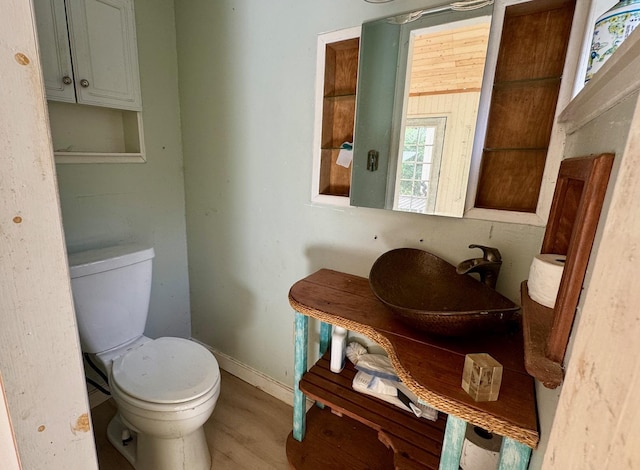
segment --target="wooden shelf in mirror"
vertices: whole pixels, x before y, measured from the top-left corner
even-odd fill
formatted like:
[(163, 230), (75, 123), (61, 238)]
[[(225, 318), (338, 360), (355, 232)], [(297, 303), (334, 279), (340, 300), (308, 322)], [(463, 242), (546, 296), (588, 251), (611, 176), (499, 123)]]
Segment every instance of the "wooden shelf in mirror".
[(542, 149), (484, 149), (482, 160), (482, 170), (485, 174), (502, 175), (498, 178), (484, 178), (479, 186), (478, 196), (476, 200), (476, 207), (525, 212), (536, 205), (538, 198), (540, 185), (543, 175), (543, 171), (547, 153), (547, 148)]
[(353, 135), (356, 101), (355, 103), (355, 95), (342, 95), (335, 97), (325, 97), (323, 107), (322, 141), (321, 145), (322, 149), (339, 148), (343, 142), (353, 142)]
[(359, 38), (353, 38), (345, 40), (334, 42), (327, 45), (325, 59), (325, 69), (324, 96), (355, 95), (356, 91), (359, 47)]
[(535, 80), (523, 82), (512, 82), (493, 85), (492, 108), (496, 108), (492, 114), (492, 124), (487, 130), (485, 141), (485, 149), (490, 148), (516, 149), (547, 148), (554, 119), (556, 103), (560, 85), (560, 79), (554, 80)]
[(327, 43), (325, 52), (323, 101), (320, 149), (319, 194), (349, 197), (351, 178), (351, 168), (346, 168), (337, 164), (337, 160), (341, 145), (346, 142), (353, 143), (356, 100), (356, 92), (359, 48), (359, 37)]
[(576, 0), (538, 0), (506, 7), (502, 36), (495, 74), (486, 134), (474, 207), (478, 208), (535, 213), (553, 125)]
[(549, 309), (534, 302), (528, 295), (526, 283), (522, 286), (523, 327), (525, 347), (525, 364), (528, 372), (549, 388), (556, 388), (562, 381), (562, 366), (600, 216), (614, 158), (611, 154), (566, 159), (561, 163), (551, 209), (541, 249), (542, 254), (556, 254), (567, 255), (554, 309)]
[(511, 5), (506, 8), (502, 39), (496, 70), (495, 83), (501, 83), (514, 81), (538, 79), (548, 77), (562, 77), (567, 46), (567, 41), (565, 37), (570, 29), (574, 11), (575, 0), (537, 0)]
[(351, 173), (351, 169), (340, 166), (335, 163), (339, 153), (339, 149), (321, 149), (321, 163), (319, 189), (320, 194), (340, 196), (348, 197), (350, 191)]

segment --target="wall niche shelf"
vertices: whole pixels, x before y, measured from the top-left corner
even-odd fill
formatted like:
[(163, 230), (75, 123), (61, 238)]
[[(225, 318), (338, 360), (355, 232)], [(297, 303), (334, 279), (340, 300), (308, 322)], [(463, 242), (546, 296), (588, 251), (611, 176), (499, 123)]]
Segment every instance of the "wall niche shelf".
[(138, 111), (133, 111), (52, 101), (48, 101), (48, 105), (51, 131), (55, 159), (56, 163), (142, 163), (146, 162), (143, 136), (142, 113)]
[(318, 53), (316, 95), (316, 118), (314, 148), (314, 162), (312, 188), (312, 201), (317, 202), (348, 206), (351, 181), (351, 166), (347, 167), (336, 164), (342, 143), (353, 143), (355, 116), (360, 27), (357, 27), (319, 35), (318, 40)]
[(575, 9), (576, 0), (554, 0), (543, 2), (529, 2), (508, 6), (506, 10), (502, 36), (496, 68), (487, 127), (474, 206), (482, 209), (536, 213), (551, 137)]
[(352, 143), (355, 117), (357, 72), (358, 64), (359, 38), (353, 38), (332, 43), (326, 45), (322, 126), (320, 184), (319, 190), (320, 194), (348, 197), (350, 189), (351, 175), (351, 168), (346, 168), (336, 163), (341, 144), (345, 142)]

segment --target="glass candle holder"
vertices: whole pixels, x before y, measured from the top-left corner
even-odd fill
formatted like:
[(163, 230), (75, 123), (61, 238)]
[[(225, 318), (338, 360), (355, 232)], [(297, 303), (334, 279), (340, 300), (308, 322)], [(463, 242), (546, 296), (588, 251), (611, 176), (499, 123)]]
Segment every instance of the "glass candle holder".
[(476, 401), (497, 401), (503, 373), (503, 366), (488, 354), (484, 353), (466, 354), (462, 380), (462, 388)]

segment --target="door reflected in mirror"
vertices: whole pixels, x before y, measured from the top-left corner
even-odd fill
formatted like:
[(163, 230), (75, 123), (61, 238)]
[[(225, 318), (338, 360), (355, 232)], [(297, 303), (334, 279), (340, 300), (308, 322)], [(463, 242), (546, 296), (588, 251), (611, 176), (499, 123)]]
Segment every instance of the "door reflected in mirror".
[(392, 209), (427, 214), (462, 215), (467, 184), (490, 28), (490, 20), (485, 18), (415, 30), (410, 35), (402, 119)]
[[(351, 194), (351, 205), (457, 217), (463, 217), (471, 162), (491, 24), (491, 6), (472, 11), (448, 11), (432, 14), (401, 15), (362, 24)], [(366, 171), (366, 153), (375, 149), (380, 155), (379, 172)]]

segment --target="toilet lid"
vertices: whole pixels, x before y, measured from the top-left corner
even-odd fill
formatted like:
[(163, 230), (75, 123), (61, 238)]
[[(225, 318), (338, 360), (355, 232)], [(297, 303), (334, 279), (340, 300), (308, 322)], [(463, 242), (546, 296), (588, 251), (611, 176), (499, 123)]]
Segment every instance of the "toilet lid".
[(164, 337), (146, 343), (113, 361), (111, 376), (119, 388), (129, 395), (142, 400), (157, 403), (178, 403), (195, 399), (205, 394), (215, 386), (220, 376), (217, 362), (214, 357), (206, 348), (191, 341), (180, 338)]

